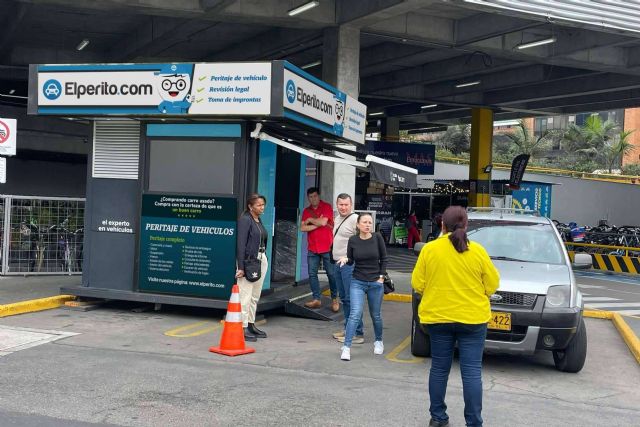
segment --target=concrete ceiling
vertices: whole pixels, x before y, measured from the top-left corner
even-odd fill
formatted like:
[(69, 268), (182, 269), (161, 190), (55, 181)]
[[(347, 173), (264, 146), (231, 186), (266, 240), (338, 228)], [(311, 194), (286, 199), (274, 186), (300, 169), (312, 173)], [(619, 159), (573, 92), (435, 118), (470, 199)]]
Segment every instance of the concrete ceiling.
[[(464, 0), (321, 0), (318, 7), (294, 17), (288, 17), (287, 10), (306, 2), (302, 0), (125, 0), (0, 0), (0, 105), (26, 105), (27, 64), (34, 63), (213, 61), (286, 59), (299, 66), (323, 59), (323, 30), (340, 25), (347, 25), (360, 30), (360, 100), (369, 106), (369, 112), (383, 112), (388, 117), (399, 117), (402, 128), (430, 127), (469, 119), (470, 107), (481, 106), (495, 109), (497, 119), (537, 115), (559, 114), (640, 106), (640, 33), (602, 27), (594, 23), (551, 22), (542, 16), (510, 11), (506, 12)], [(557, 43), (521, 50), (516, 45), (555, 36)], [(456, 84), (480, 80), (478, 85), (457, 89)], [(83, 38), (91, 41), (82, 52), (75, 49)], [(307, 70), (321, 78), (321, 65)], [(585, 0), (581, 6), (588, 12), (589, 1)], [(431, 103), (438, 106), (426, 109), (420, 107)]]

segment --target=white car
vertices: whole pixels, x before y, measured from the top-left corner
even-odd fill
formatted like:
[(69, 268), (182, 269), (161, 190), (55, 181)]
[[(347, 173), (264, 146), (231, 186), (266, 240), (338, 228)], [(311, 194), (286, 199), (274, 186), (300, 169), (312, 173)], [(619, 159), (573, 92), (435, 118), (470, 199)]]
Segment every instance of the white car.
[[(590, 255), (577, 253), (573, 266), (559, 234), (551, 220), (526, 211), (518, 211), (513, 209), (469, 208), (468, 239), (481, 244), (487, 251), (500, 273), (500, 283), (498, 291), (490, 297), (492, 317), (489, 323), (485, 349), (514, 354), (532, 354), (539, 350), (552, 351), (556, 369), (567, 372), (579, 372), (584, 365), (587, 349), (587, 333), (582, 314), (583, 308), (582, 295), (577, 287), (572, 268), (590, 268), (592, 263)], [(421, 296), (413, 291), (413, 312), (411, 342), (411, 351), (416, 356), (429, 357), (431, 352), (428, 333), (416, 315)], [(415, 249), (418, 253), (423, 245)]]

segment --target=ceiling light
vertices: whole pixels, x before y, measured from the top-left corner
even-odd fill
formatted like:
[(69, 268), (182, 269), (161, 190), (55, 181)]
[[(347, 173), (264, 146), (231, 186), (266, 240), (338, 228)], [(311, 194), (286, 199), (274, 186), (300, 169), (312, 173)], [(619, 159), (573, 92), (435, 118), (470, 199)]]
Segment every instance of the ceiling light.
[(9, 92), (10, 95), (13, 95), (15, 93), (15, 89), (11, 89)]
[(472, 81), (470, 82), (462, 83), (455, 85), (456, 88), (460, 88), (472, 86), (480, 84), (480, 81)]
[(373, 116), (384, 115), (384, 112), (372, 112), (374, 113), (369, 113), (370, 116)]
[(519, 49), (525, 49), (538, 46), (554, 43), (557, 41), (557, 37), (549, 37), (551, 38), (547, 38), (527, 43), (520, 44), (516, 46)]
[(76, 50), (80, 51), (84, 49), (90, 42), (88, 39), (84, 39), (77, 45)]
[(288, 15), (290, 16), (294, 16), (309, 10), (318, 6), (321, 3), (318, 1), (311, 1), (288, 11)]
[(430, 105), (425, 105), (421, 106), (421, 109), (425, 109), (437, 107), (438, 104), (428, 104)]
[(322, 63), (321, 60), (318, 60), (301, 66), (302, 69), (306, 69), (318, 66), (319, 65)]

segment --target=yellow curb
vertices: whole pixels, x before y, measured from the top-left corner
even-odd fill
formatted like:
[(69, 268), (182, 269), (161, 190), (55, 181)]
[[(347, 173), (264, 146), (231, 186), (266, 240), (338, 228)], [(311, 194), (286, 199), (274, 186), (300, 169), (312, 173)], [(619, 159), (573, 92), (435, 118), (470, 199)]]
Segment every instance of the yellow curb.
[(390, 293), (385, 295), (384, 295), (383, 299), (386, 301), (405, 302), (410, 303), (412, 300), (412, 296), (409, 294)]
[(51, 297), (37, 299), (18, 302), (4, 305), (0, 305), (0, 318), (15, 315), (51, 309), (59, 307), (68, 301), (75, 300), (76, 297), (71, 295), (59, 295)]
[(640, 364), (640, 341), (631, 328), (627, 324), (621, 315), (618, 312), (604, 311), (584, 310), (583, 313), (584, 317), (606, 319), (612, 320), (612, 321), (638, 363)]

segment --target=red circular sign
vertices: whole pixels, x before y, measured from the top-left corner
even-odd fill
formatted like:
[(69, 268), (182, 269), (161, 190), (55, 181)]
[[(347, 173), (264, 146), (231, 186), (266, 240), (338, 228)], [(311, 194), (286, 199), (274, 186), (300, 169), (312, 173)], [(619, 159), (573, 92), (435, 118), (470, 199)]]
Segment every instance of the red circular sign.
[(8, 141), (10, 135), (10, 131), (8, 125), (1, 120), (0, 121), (0, 144), (4, 143), (4, 142)]

